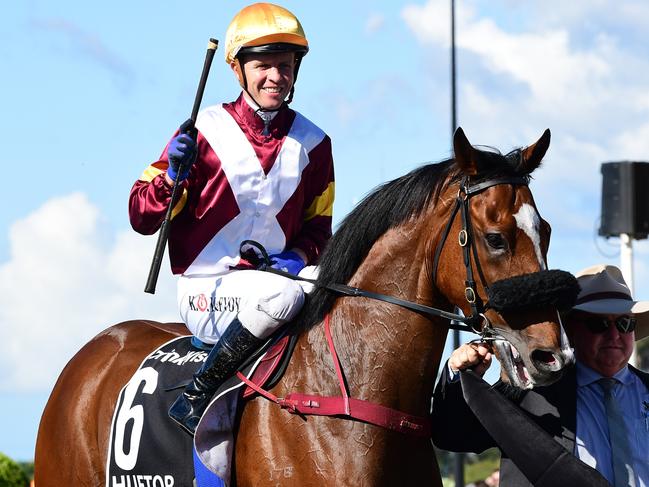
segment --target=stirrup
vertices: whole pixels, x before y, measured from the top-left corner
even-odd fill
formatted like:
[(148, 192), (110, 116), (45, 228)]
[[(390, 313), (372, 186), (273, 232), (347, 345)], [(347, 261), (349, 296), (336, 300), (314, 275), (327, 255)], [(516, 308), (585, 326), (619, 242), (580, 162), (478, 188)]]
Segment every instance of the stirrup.
[(201, 418), (210, 402), (212, 395), (204, 392), (201, 396), (196, 398), (199, 403), (194, 403), (188, 398), (188, 394), (184, 392), (177, 398), (170, 408), (168, 412), (169, 417), (173, 420), (184, 430), (191, 435), (194, 436), (196, 428)]

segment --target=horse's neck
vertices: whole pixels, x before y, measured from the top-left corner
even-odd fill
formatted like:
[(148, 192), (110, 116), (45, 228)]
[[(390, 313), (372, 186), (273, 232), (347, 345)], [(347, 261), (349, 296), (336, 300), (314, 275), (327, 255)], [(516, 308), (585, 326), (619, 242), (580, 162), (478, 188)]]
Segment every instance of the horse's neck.
[(350, 280), (350, 285), (392, 295), (403, 299), (416, 300), (431, 300), (431, 290), (430, 281), (426, 282), (425, 262), (426, 258), (425, 239), (415, 222), (410, 222), (395, 228), (391, 229), (382, 236), (373, 246), (364, 260)]
[[(363, 395), (370, 396), (380, 390), (381, 402), (385, 403), (390, 394), (396, 394), (393, 400), (404, 401), (412, 400), (411, 408), (420, 408), (424, 397), (429, 398), (445, 341), (446, 329), (442, 323), (435, 322), (414, 312), (395, 305), (379, 301), (353, 298), (340, 301), (333, 309), (333, 327), (343, 366)], [(430, 265), (425, 232), (413, 221), (390, 230), (376, 242), (348, 284), (353, 286), (415, 302), (429, 305), (433, 304), (432, 297)]]

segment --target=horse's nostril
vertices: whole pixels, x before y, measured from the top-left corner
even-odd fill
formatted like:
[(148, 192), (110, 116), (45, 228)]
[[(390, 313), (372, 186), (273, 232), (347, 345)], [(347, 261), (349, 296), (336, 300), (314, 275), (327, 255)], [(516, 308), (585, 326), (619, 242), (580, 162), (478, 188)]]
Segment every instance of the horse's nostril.
[(556, 359), (555, 355), (551, 352), (540, 350), (534, 350), (531, 354), (532, 360), (536, 363), (540, 363), (548, 365), (552, 365), (556, 363)]

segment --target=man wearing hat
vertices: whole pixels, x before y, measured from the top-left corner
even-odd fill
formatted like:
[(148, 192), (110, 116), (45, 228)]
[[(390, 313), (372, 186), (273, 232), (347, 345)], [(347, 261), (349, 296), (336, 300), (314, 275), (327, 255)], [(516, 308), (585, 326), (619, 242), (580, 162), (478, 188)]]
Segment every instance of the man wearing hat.
[[(649, 375), (628, 364), (636, 341), (649, 336), (649, 302), (634, 301), (619, 268), (609, 265), (596, 265), (580, 271), (576, 276), (581, 288), (576, 304), (562, 319), (576, 358), (575, 367), (569, 367), (556, 384), (508, 395), (530, 419), (583, 462), (596, 469), (614, 486), (649, 486)], [(465, 344), (452, 353), (436, 387), (433, 402), (433, 439), (436, 446), (445, 450), (480, 452), (497, 445), (465, 402), (457, 371), (470, 368), (482, 376), (488, 368), (492, 358), (490, 349), (484, 344)], [(501, 460), (500, 486), (532, 486), (525, 474), (526, 467), (514, 464), (504, 453)], [(493, 387), (504, 392), (508, 389), (499, 381)], [(538, 447), (532, 438), (529, 447)]]

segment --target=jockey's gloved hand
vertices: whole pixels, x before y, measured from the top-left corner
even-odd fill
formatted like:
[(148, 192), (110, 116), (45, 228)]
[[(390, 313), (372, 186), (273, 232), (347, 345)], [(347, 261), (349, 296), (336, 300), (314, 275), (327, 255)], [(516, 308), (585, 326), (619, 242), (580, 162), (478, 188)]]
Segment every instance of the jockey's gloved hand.
[(291, 274), (296, 275), (307, 265), (295, 251), (286, 251), (281, 253), (268, 255), (272, 263), (271, 267)]
[(180, 182), (184, 180), (188, 177), (191, 167), (196, 159), (197, 150), (195, 137), (192, 137), (193, 130), (188, 129), (187, 122), (182, 125), (179, 134), (173, 138), (169, 144), (167, 152), (169, 162), (169, 166), (167, 170), (167, 174), (170, 179)]

